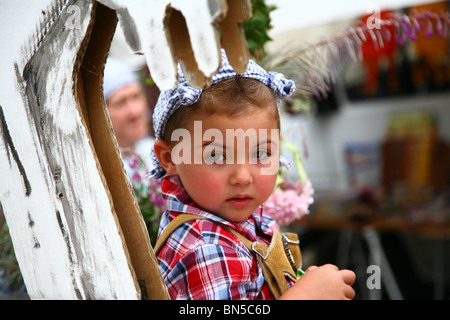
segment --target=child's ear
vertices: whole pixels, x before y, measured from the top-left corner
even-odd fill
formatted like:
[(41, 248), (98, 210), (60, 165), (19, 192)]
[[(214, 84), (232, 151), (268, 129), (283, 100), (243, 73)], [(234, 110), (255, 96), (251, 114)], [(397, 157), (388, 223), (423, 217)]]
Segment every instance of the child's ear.
[(166, 142), (163, 140), (159, 139), (155, 141), (154, 146), (154, 150), (159, 162), (164, 169), (167, 173), (169, 175), (177, 175), (177, 169), (174, 163), (173, 163), (171, 154), (172, 150), (171, 146)]

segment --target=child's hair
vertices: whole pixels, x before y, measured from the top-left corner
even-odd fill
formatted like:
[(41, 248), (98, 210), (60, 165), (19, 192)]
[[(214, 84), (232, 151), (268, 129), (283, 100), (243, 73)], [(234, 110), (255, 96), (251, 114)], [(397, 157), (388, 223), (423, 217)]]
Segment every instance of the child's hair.
[(185, 128), (187, 125), (187, 121), (193, 115), (197, 113), (201, 113), (209, 115), (216, 114), (222, 114), (228, 116), (237, 116), (250, 114), (257, 109), (265, 109), (271, 112), (277, 122), (278, 128), (280, 130), (280, 120), (277, 103), (277, 98), (271, 89), (259, 81), (237, 75), (235, 77), (217, 83), (202, 91), (200, 98), (196, 103), (190, 106), (182, 106), (168, 119), (163, 137), (164, 141), (171, 143), (171, 136), (173, 131), (178, 128)]

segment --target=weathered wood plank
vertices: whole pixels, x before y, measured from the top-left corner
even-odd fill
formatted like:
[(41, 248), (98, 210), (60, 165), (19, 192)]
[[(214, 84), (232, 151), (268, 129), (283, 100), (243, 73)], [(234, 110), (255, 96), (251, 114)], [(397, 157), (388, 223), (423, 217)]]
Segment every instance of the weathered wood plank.
[(102, 93), (102, 73), (97, 70), (103, 70), (109, 46), (113, 36), (117, 20), (115, 12), (98, 3), (95, 16), (95, 23), (86, 42), (86, 50), (79, 54), (81, 65), (74, 72), (76, 87), (76, 97), (80, 104), (84, 122), (89, 129), (90, 137), (95, 151), (95, 155), (99, 162), (113, 202), (115, 211), (119, 222), (135, 273), (142, 290), (142, 295), (149, 299), (168, 299), (168, 294), (161, 276), (144, 221), (123, 166), (116, 140), (113, 134), (112, 128)]
[[(1, 201), (10, 230), (17, 257), (29, 294), (31, 298), (104, 299), (118, 298), (135, 299), (140, 298), (140, 291), (123, 242), (120, 230), (113, 215), (114, 207), (98, 162), (94, 155), (93, 148), (73, 94), (73, 67), (86, 32), (90, 26), (93, 3), (85, 1), (71, 1), (64, 6), (54, 22), (41, 18), (44, 26), (32, 38), (27, 47), (19, 47), (2, 61), (2, 69), (8, 72), (8, 79), (13, 81), (2, 83), (0, 118), (2, 124), (1, 128), (0, 157), (2, 182), (0, 186)], [(76, 29), (65, 28), (65, 23), (70, 16), (66, 9), (71, 5), (75, 5), (81, 10), (79, 24)], [(59, 3), (51, 3), (47, 11), (58, 10)], [(30, 57), (24, 57), (23, 52), (31, 53)], [(26, 37), (17, 35), (20, 40)]]

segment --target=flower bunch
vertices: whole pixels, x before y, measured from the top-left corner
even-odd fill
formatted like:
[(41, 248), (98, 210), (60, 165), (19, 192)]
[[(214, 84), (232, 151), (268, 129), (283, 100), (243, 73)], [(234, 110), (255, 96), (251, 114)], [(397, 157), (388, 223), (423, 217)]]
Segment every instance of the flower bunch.
[(314, 202), (313, 198), (314, 190), (310, 181), (305, 172), (302, 159), (300, 154), (300, 150), (293, 144), (288, 141), (283, 135), (281, 141), (284, 147), (292, 153), (299, 178), (299, 180), (295, 182), (286, 178), (286, 173), (281, 168), (278, 174), (276, 186), (274, 191), (264, 204), (264, 212), (276, 220), (279, 225), (284, 226), (289, 224), (296, 220), (300, 219), (309, 213), (309, 206)]
[(309, 213), (309, 207), (313, 202), (313, 196), (314, 192), (309, 178), (304, 185), (299, 181), (296, 182), (286, 181), (277, 187), (265, 203), (264, 206), (264, 212), (276, 220), (280, 226), (288, 225), (294, 221), (300, 219)]
[(160, 220), (162, 212), (165, 210), (164, 201), (162, 198), (161, 183), (160, 179), (149, 178), (146, 176), (148, 171), (141, 157), (135, 153), (128, 154), (127, 160), (128, 164), (132, 171), (130, 179), (136, 199), (138, 203), (145, 222), (149, 233), (152, 245), (154, 245), (158, 233)]

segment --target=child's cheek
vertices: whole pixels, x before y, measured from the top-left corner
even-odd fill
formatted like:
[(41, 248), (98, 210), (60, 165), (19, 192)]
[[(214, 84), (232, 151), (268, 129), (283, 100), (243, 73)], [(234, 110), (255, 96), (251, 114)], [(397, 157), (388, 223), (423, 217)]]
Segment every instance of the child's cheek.
[(224, 189), (223, 188), (223, 187), (221, 179), (215, 176), (211, 175), (207, 175), (204, 179), (203, 186), (203, 188), (202, 188), (205, 193), (205, 195), (211, 196), (215, 195)]
[(272, 192), (274, 188), (276, 181), (277, 175), (261, 175), (258, 177), (259, 183), (257, 184), (258, 188), (259, 193), (260, 191), (261, 196), (263, 196), (263, 195), (268, 197)]

